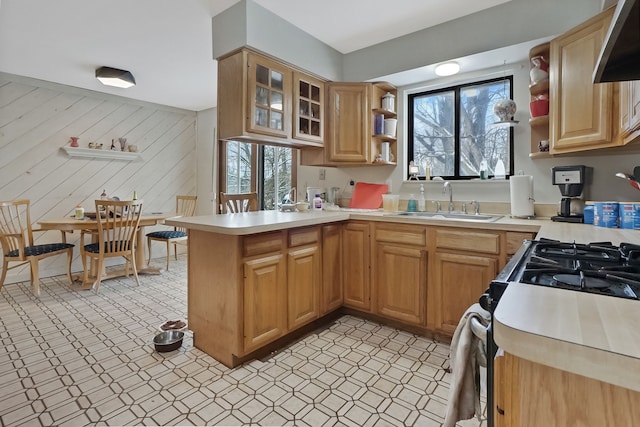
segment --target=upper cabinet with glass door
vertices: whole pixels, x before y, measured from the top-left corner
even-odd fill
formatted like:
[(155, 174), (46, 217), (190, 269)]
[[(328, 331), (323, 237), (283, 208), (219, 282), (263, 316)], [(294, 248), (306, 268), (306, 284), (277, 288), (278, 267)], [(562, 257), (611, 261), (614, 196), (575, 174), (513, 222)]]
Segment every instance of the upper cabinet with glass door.
[(324, 141), (324, 100), (325, 84), (320, 80), (312, 77), (300, 72), (293, 71), (293, 84), (294, 88), (293, 99), (293, 111), (294, 115), (293, 122), (293, 138), (308, 141), (322, 146)]
[(291, 133), (291, 84), (292, 72), (286, 67), (272, 60), (257, 54), (249, 52), (247, 56), (248, 62), (248, 77), (249, 101), (247, 106), (249, 110), (247, 128), (252, 132), (279, 137), (287, 138)]
[(218, 116), (219, 138), (223, 140), (234, 140), (296, 147), (313, 146), (322, 146), (324, 134), (324, 82), (300, 72), (296, 69), (277, 60), (245, 48), (218, 59)]

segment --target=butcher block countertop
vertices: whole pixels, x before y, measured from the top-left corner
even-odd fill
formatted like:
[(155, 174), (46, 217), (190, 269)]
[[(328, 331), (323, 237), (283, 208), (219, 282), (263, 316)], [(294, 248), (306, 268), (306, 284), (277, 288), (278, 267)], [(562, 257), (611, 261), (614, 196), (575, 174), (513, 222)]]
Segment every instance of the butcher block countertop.
[[(516, 356), (542, 364), (630, 389), (640, 392), (640, 302), (617, 298), (512, 282), (502, 297), (494, 316), (494, 335), (496, 343), (504, 350)], [(379, 211), (369, 212), (347, 210), (330, 212), (286, 212), (266, 211), (236, 214), (167, 219), (165, 224), (221, 234), (242, 235), (342, 221), (349, 219), (513, 231), (537, 232), (536, 239), (543, 238), (582, 243), (609, 241), (616, 245), (622, 242), (640, 244), (640, 231), (595, 227), (591, 225), (553, 222), (548, 219), (516, 219), (506, 216), (496, 222), (476, 222), (389, 216)]]

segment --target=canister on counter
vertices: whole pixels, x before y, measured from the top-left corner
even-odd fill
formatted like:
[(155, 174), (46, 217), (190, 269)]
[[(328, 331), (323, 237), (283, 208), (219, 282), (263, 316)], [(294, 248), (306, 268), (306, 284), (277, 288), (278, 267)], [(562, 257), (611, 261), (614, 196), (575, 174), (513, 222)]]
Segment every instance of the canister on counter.
[(594, 205), (595, 206), (594, 213), (594, 225), (596, 226), (608, 228), (617, 228), (619, 223), (619, 206), (618, 202), (595, 202)]
[(619, 205), (620, 227), (624, 229), (629, 229), (640, 230), (640, 202), (620, 202)]
[(588, 202), (585, 202), (585, 206), (583, 212), (583, 220), (585, 224), (594, 224), (594, 202), (590, 201), (586, 201)]

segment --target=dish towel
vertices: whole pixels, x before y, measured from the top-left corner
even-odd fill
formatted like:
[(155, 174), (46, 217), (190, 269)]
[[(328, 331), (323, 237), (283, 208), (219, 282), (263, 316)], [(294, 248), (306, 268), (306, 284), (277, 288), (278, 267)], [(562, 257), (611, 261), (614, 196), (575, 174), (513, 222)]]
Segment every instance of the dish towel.
[(457, 421), (472, 418), (475, 414), (479, 421), (481, 416), (480, 393), (480, 383), (479, 366), (486, 367), (486, 349), (484, 343), (473, 334), (471, 327), (471, 318), (477, 318), (484, 327), (488, 326), (492, 315), (476, 303), (469, 307), (462, 317), (454, 333), (450, 348), (450, 364), (452, 375), (447, 410), (443, 427), (454, 427)]

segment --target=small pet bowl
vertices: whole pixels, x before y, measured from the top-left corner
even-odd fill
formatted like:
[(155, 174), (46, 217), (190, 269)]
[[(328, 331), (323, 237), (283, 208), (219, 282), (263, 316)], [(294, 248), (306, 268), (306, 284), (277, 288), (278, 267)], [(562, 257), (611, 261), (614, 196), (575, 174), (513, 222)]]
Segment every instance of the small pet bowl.
[(307, 211), (309, 208), (309, 203), (305, 202), (299, 202), (295, 204), (297, 211), (302, 212)]
[(184, 336), (184, 332), (180, 331), (166, 331), (158, 334), (154, 337), (153, 341), (155, 348), (156, 352), (168, 352), (176, 350), (182, 346)]

